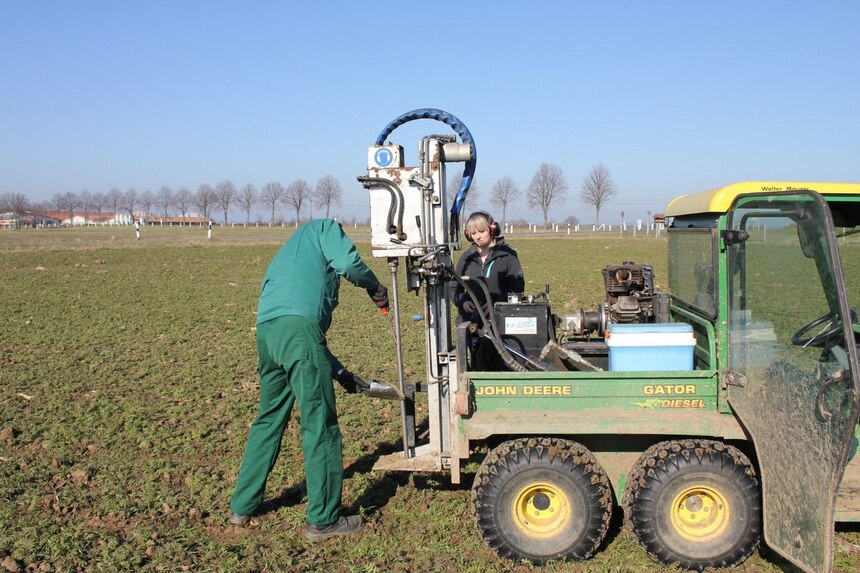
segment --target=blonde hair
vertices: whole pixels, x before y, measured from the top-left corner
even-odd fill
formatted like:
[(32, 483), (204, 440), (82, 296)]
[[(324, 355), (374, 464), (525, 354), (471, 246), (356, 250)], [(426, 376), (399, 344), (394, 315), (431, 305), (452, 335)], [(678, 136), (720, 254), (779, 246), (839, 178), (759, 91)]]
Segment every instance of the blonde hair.
[(466, 228), (470, 234), (476, 232), (485, 232), (489, 227), (489, 218), (488, 214), (481, 212), (476, 212), (470, 216), (466, 223)]

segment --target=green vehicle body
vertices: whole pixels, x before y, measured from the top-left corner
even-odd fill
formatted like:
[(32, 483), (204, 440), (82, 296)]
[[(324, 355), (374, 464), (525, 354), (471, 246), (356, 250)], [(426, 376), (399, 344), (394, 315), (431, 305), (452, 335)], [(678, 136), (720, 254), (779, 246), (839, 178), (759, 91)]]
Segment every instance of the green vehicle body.
[[(456, 408), (452, 416), (452, 480), (460, 480), (460, 463), (481, 443), (491, 447), (514, 438), (549, 437), (572, 439), (586, 447), (606, 471), (617, 505), (624, 498), (631, 472), (640, 456), (658, 441), (697, 438), (713, 440), (734, 446), (752, 459), (762, 483), (764, 538), (771, 547), (808, 572), (830, 569), (833, 521), (860, 521), (860, 455), (856, 455), (858, 407), (856, 349), (848, 343), (836, 383), (825, 377), (824, 388), (810, 387), (806, 396), (785, 397), (761, 380), (758, 365), (776, 347), (782, 357), (793, 351), (812, 361), (811, 348), (794, 349), (783, 338), (809, 321), (798, 316), (809, 298), (799, 286), (810, 283), (799, 271), (826, 273), (829, 290), (820, 300), (847, 318), (847, 302), (860, 309), (860, 293), (846, 292), (838, 255), (828, 250), (838, 244), (844, 260), (856, 248), (848, 230), (860, 223), (860, 185), (803, 183), (743, 183), (682, 198), (670, 204), (667, 214), (675, 220), (668, 232), (671, 321), (691, 324), (695, 336), (693, 371), (515, 372), (469, 372), (460, 356)], [(839, 204), (839, 215), (822, 206), (821, 219), (830, 219), (814, 247), (801, 245), (809, 266), (798, 256), (778, 272), (759, 271), (769, 264), (781, 268), (772, 252), (789, 251), (792, 238), (778, 211), (794, 204), (791, 216), (803, 220), (805, 210), (815, 211), (822, 199), (832, 206)], [(803, 489), (808, 506), (797, 500), (798, 492), (780, 484), (780, 478), (810, 484)], [(727, 231), (749, 229), (748, 243), (733, 242)], [(790, 420), (787, 427), (778, 428), (788, 439), (767, 432), (780, 420)], [(779, 316), (765, 316), (769, 303), (779, 310)], [(857, 332), (859, 327), (848, 319), (844, 332)], [(796, 386), (822, 384), (806, 376)], [(822, 439), (832, 448), (820, 453)], [(773, 213), (764, 201), (775, 200)], [(791, 463), (798, 458), (808, 459), (810, 463)], [(827, 398), (833, 387), (840, 396)], [(842, 236), (833, 230), (833, 217)], [(741, 211), (751, 217), (741, 222)], [(770, 242), (761, 238), (770, 232)], [(738, 309), (748, 303), (752, 309)]]

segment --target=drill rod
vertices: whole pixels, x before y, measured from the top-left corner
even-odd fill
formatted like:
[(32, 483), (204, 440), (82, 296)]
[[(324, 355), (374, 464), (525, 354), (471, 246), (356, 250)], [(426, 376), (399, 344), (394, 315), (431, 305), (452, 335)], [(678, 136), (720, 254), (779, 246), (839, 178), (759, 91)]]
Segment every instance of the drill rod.
[(387, 262), (391, 273), (394, 329), (397, 359), (398, 377), (398, 386), (404, 398), (401, 403), (401, 419), (403, 430), (403, 439), (404, 457), (409, 458), (414, 457), (415, 437), (415, 414), (414, 395), (410, 396), (405, 393), (404, 371), (401, 340), (398, 287), (397, 280), (397, 273), (399, 261), (396, 257), (389, 257)]

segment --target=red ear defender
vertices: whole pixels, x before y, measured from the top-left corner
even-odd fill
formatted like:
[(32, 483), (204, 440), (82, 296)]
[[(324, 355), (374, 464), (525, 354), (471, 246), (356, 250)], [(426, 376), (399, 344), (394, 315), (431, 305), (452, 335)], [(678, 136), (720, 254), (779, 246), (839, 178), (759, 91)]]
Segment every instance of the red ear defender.
[(490, 214), (484, 211), (477, 211), (468, 216), (466, 227), (464, 231), (464, 236), (469, 242), (473, 242), (469, 228), (469, 223), (473, 218), (481, 216), (487, 220), (490, 233), (493, 238), (500, 236), (501, 232), (500, 225), (494, 220)]

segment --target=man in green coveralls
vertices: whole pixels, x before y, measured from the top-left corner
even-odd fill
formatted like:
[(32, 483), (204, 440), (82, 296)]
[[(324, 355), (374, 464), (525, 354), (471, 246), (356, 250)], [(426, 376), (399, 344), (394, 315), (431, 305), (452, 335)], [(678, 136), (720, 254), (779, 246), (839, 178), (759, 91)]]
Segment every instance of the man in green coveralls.
[(236, 486), (231, 499), (231, 523), (244, 526), (262, 502), (266, 480), (277, 459), (282, 438), (294, 403), (299, 405), (308, 500), (306, 536), (311, 542), (356, 532), (363, 526), (361, 516), (340, 516), (343, 474), (341, 433), (338, 424), (332, 380), (333, 376), (351, 394), (367, 386), (362, 380), (345, 369), (327, 348), (325, 336), (338, 300), (340, 277), (366, 290), (380, 309), (388, 308), (387, 290), (360, 258), (353, 243), (335, 220), (312, 220), (301, 226), (272, 260), (263, 281), (257, 316), (257, 345), (259, 357), (260, 397), (258, 416), (251, 426)]

